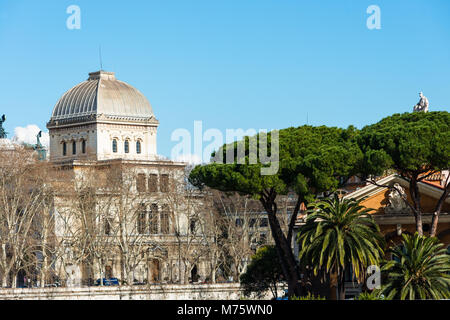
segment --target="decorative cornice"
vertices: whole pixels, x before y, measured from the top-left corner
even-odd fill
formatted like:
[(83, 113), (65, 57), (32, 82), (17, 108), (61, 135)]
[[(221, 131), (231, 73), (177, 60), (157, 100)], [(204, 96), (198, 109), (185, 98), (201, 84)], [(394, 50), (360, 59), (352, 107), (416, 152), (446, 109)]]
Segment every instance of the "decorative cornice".
[(52, 129), (66, 127), (71, 127), (75, 125), (83, 125), (95, 123), (121, 123), (141, 125), (145, 125), (158, 126), (160, 122), (154, 117), (119, 116), (112, 115), (98, 114), (91, 114), (82, 116), (63, 119), (52, 118), (47, 124), (47, 129)]

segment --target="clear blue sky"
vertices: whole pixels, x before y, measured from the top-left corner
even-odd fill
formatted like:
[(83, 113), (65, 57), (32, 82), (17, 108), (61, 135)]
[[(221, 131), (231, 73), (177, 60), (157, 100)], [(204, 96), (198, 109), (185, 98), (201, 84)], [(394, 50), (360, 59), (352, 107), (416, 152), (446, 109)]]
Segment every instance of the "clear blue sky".
[[(309, 119), (309, 124), (347, 127), (351, 124), (361, 127), (393, 113), (411, 111), (421, 90), (430, 99), (430, 110), (450, 110), (450, 1), (424, 0), (293, 1), (281, 0), (228, 0), (162, 1), (50, 0), (44, 1), (0, 0), (0, 113), (7, 113), (6, 129), (12, 134), (15, 127), (36, 124), (43, 129), (59, 97), (74, 85), (87, 79), (88, 73), (99, 69), (98, 46), (102, 45), (104, 70), (115, 71), (118, 78), (136, 87), (148, 97), (161, 124), (158, 137), (158, 152), (169, 157), (174, 142), (170, 141), (171, 132), (179, 127), (192, 130), (194, 120), (202, 120), (204, 129), (215, 128), (271, 129), (302, 125)], [(366, 27), (367, 7), (376, 3), (381, 9), (381, 30), (370, 30)], [(81, 8), (81, 30), (66, 29), (67, 7), (73, 3)]]

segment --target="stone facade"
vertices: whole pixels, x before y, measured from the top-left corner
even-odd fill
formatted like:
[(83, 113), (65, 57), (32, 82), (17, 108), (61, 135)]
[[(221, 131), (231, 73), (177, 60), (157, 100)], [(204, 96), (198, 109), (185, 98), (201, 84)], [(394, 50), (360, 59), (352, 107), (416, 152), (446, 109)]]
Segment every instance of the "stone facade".
[[(207, 262), (202, 260), (186, 264), (186, 256), (190, 256), (198, 246), (191, 238), (191, 217), (200, 209), (185, 197), (185, 163), (174, 162), (157, 155), (157, 130), (159, 123), (150, 104), (143, 94), (129, 85), (116, 79), (114, 73), (100, 71), (89, 75), (89, 79), (66, 92), (56, 105), (47, 126), (50, 137), (50, 162), (57, 168), (71, 175), (71, 181), (64, 180), (75, 187), (73, 192), (60, 192), (55, 199), (55, 210), (57, 221), (56, 233), (66, 247), (66, 254), (57, 263), (58, 268), (64, 271), (60, 276), (67, 286), (74, 287), (91, 283), (102, 277), (119, 279), (126, 282), (171, 283), (204, 280), (208, 274)], [(76, 258), (75, 237), (80, 237), (81, 221), (86, 217), (77, 216), (83, 203), (76, 204), (80, 195), (76, 189), (87, 182), (102, 195), (96, 205), (96, 225), (109, 224), (114, 230), (108, 231), (108, 238), (97, 240), (111, 243), (109, 253), (103, 258), (93, 259), (97, 254), (91, 252), (89, 261), (80, 262), (80, 258)], [(124, 256), (135, 246), (138, 237), (141, 255), (133, 269), (133, 276), (123, 274)], [(105, 176), (114, 167), (121, 178), (114, 182)], [(90, 233), (106, 232), (93, 226)], [(120, 220), (118, 212), (126, 212), (127, 217)], [(130, 240), (129, 248), (123, 243), (125, 238)], [(111, 240), (112, 235), (120, 237), (121, 241)], [(122, 228), (125, 235), (117, 233), (117, 228)], [(123, 194), (111, 197), (119, 189)], [(122, 188), (118, 188), (118, 180), (122, 184)], [(150, 212), (154, 222), (149, 221)], [(200, 197), (194, 202), (201, 203)], [(127, 201), (123, 200), (126, 192)], [(101, 259), (103, 266), (99, 265)]]
[[(163, 285), (141, 286), (108, 287), (62, 288), (24, 289), (0, 289), (0, 296), (5, 300), (239, 300), (242, 296), (242, 290), (239, 284), (235, 283), (225, 284), (195, 285)], [(267, 300), (272, 298), (270, 293), (257, 300)], [(279, 291), (279, 295), (283, 296), (282, 286)]]

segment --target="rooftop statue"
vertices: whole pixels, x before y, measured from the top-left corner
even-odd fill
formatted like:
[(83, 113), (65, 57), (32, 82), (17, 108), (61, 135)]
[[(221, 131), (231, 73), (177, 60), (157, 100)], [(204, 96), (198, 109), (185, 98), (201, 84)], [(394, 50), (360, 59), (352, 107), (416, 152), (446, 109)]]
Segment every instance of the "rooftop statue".
[(414, 108), (413, 112), (428, 112), (429, 103), (428, 99), (424, 96), (422, 92), (419, 93), (420, 98), (419, 102), (414, 106)]
[(42, 136), (42, 131), (40, 131), (37, 135), (36, 137), (37, 141), (36, 145), (34, 147), (38, 154), (38, 159), (42, 161), (44, 161), (47, 157), (46, 149), (45, 149), (40, 140), (40, 139)]
[(42, 131), (41, 131), (37, 134), (36, 139), (37, 137), (37, 142), (36, 147), (38, 148), (42, 148), (42, 143), (41, 145), (40, 139), (42, 136)]
[(385, 208), (385, 212), (388, 213), (408, 213), (410, 212), (410, 208), (408, 206), (405, 202), (407, 198), (406, 192), (404, 190), (398, 183), (395, 183), (393, 187), (390, 191), (388, 195), (388, 203), (386, 207)]
[(0, 120), (0, 139), (4, 139), (7, 138), (7, 132), (4, 130), (3, 125), (3, 124), (6, 120), (6, 116), (4, 115), (3, 115)]

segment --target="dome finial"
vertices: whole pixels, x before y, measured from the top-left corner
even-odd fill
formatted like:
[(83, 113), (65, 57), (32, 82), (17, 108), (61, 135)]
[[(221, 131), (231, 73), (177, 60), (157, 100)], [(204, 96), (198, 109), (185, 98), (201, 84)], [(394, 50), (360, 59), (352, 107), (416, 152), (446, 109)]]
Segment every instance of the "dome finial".
[(87, 80), (96, 80), (100, 79), (111, 80), (115, 80), (115, 73), (113, 72), (109, 72), (101, 70), (98, 71), (89, 73), (89, 79)]

